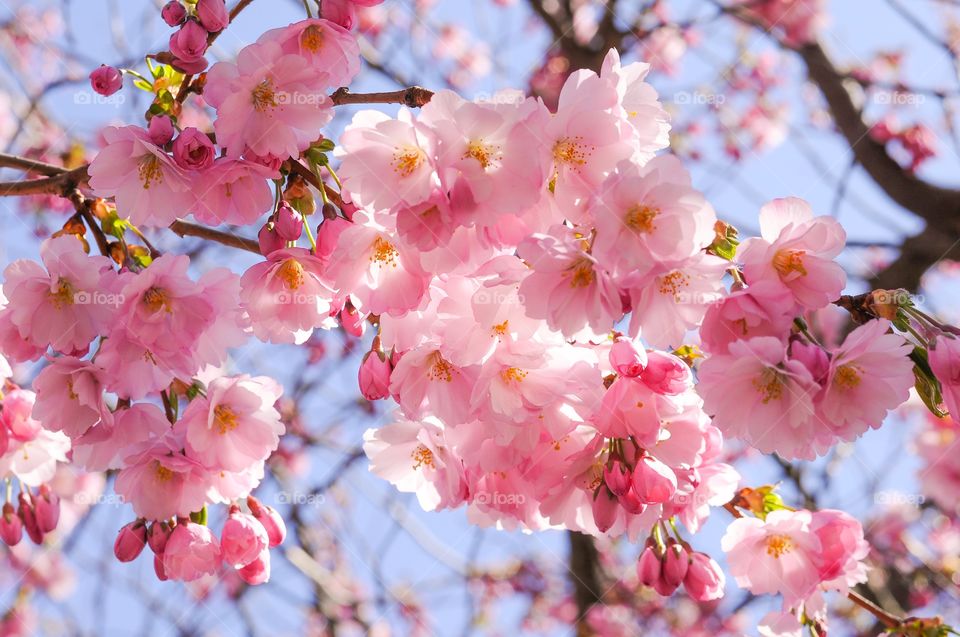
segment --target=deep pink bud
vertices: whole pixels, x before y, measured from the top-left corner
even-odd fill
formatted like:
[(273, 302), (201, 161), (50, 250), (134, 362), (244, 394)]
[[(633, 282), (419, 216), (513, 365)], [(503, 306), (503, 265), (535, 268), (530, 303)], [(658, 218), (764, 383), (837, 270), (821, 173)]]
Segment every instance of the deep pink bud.
[(152, 142), (158, 146), (164, 146), (173, 138), (174, 132), (174, 128), (170, 118), (162, 115), (156, 115), (150, 119), (148, 127), (148, 134)]
[(652, 545), (648, 545), (641, 554), (637, 566), (638, 578), (643, 585), (648, 586), (653, 586), (660, 578), (662, 568), (661, 561)]
[(0, 419), (6, 426), (11, 437), (22, 442), (28, 442), (34, 440), (40, 432), (41, 427), (40, 422), (32, 417), (32, 412), (36, 397), (34, 392), (21, 389), (15, 389), (7, 394), (2, 400), (2, 412), (0, 412)]
[(53, 531), (58, 524), (60, 512), (60, 504), (59, 497), (51, 491), (48, 485), (45, 484), (40, 486), (37, 497), (33, 500), (36, 519), (39, 528), (42, 533), (48, 533)]
[(212, 33), (220, 31), (229, 24), (229, 15), (224, 0), (198, 0), (196, 8), (197, 15), (203, 27), (208, 31)]
[(182, 24), (186, 17), (187, 13), (185, 7), (177, 0), (172, 0), (162, 7), (161, 16), (167, 25), (173, 27)]
[(648, 362), (648, 357), (645, 350), (636, 348), (630, 340), (621, 338), (616, 340), (612, 346), (609, 355), (610, 364), (619, 375), (627, 377), (637, 377), (643, 372)]
[(639, 515), (645, 510), (647, 505), (643, 502), (640, 499), (631, 485), (625, 493), (619, 497), (619, 503), (627, 512), (633, 515)]
[(594, 521), (599, 531), (603, 533), (610, 529), (616, 521), (617, 515), (620, 507), (618, 500), (609, 490), (602, 486), (594, 497), (592, 507)]
[(619, 461), (615, 460), (609, 466), (605, 466), (603, 474), (605, 484), (610, 491), (615, 495), (619, 497), (624, 495), (629, 491), (631, 484), (631, 474), (629, 468), (624, 465)]
[(238, 575), (249, 585), (258, 585), (268, 582), (270, 577), (270, 556), (269, 551), (265, 549), (261, 552), (259, 556), (243, 568), (238, 569)]
[(343, 231), (352, 226), (352, 223), (341, 217), (327, 218), (317, 227), (317, 256), (322, 259), (328, 258), (333, 253), (337, 246), (339, 238)]
[(675, 592), (678, 586), (671, 583), (666, 580), (663, 571), (661, 571), (661, 575), (659, 579), (654, 582), (653, 587), (657, 593), (665, 597), (670, 596)]
[(3, 505), (2, 514), (0, 517), (0, 539), (9, 546), (13, 546), (19, 543), (22, 538), (23, 528), (22, 520), (17, 514), (12, 504), (8, 502)]
[(808, 369), (815, 380), (822, 385), (826, 382), (829, 374), (830, 362), (828, 355), (822, 348), (817, 345), (798, 340), (793, 340), (790, 345), (789, 352), (789, 359), (801, 362)]
[(10, 437), (8, 429), (0, 416), (0, 456), (4, 456), (9, 448), (9, 439)]
[(683, 582), (687, 572), (690, 560), (689, 554), (681, 544), (674, 542), (667, 547), (663, 562), (662, 576), (666, 583), (674, 588), (679, 586)]
[(253, 516), (262, 524), (266, 531), (269, 539), (269, 547), (275, 547), (279, 545), (284, 541), (286, 534), (286, 527), (283, 519), (277, 511), (270, 507), (262, 504), (257, 500), (251, 496), (247, 502)]
[(261, 254), (266, 257), (275, 251), (285, 247), (286, 243), (280, 235), (275, 231), (273, 222), (269, 222), (261, 228), (258, 234), (258, 241)]
[(640, 375), (640, 379), (655, 392), (668, 395), (675, 395), (683, 393), (689, 387), (692, 380), (692, 374), (688, 365), (679, 358), (666, 352), (652, 351), (648, 353), (647, 365)]
[(155, 555), (162, 555), (172, 530), (171, 526), (166, 522), (158, 522), (154, 521), (150, 526), (148, 534), (148, 542), (151, 549)]
[(121, 562), (129, 562), (135, 560), (143, 550), (146, 544), (147, 530), (144, 520), (138, 519), (122, 527), (119, 531), (114, 544), (114, 553), (117, 559)]
[(362, 362), (358, 374), (358, 381), (361, 392), (365, 399), (372, 401), (389, 397), (389, 386), (392, 369), (390, 358), (381, 351), (371, 351), (367, 353)]
[(295, 210), (284, 200), (280, 206), (277, 212), (274, 224), (274, 230), (280, 237), (287, 241), (295, 241), (300, 238), (303, 230), (303, 218), (300, 213)]
[(221, 547), (223, 559), (226, 563), (238, 569), (246, 566), (257, 559), (259, 555), (267, 549), (269, 541), (266, 529), (255, 517), (235, 510), (228, 517), (224, 525), (221, 537)]
[(645, 455), (638, 461), (633, 474), (633, 485), (638, 497), (644, 502), (654, 504), (668, 502), (675, 493), (677, 489), (676, 475), (670, 467), (658, 459)]
[(340, 313), (340, 321), (341, 325), (346, 332), (358, 338), (362, 336), (366, 328), (366, 323), (365, 316), (360, 314), (358, 310), (351, 305), (346, 305)]
[(31, 540), (37, 544), (42, 543), (43, 537), (43, 533), (40, 529), (36, 519), (31, 497), (21, 491), (19, 495), (18, 515), (23, 522), (23, 526)]
[(110, 96), (117, 92), (122, 86), (122, 72), (113, 66), (102, 65), (90, 73), (89, 77), (93, 90), (97, 93), (104, 96)]
[(187, 20), (176, 33), (170, 36), (169, 47), (171, 52), (180, 60), (187, 63), (199, 62), (206, 53), (208, 33), (196, 20)]
[(216, 151), (209, 137), (193, 127), (188, 127), (181, 132), (173, 143), (173, 154), (175, 162), (183, 169), (201, 171), (212, 166), (216, 157)]
[(707, 555), (699, 552), (694, 552), (691, 556), (691, 560), (684, 581), (685, 588), (690, 597), (698, 601), (705, 601), (716, 600), (723, 596), (725, 581), (725, 576), (717, 563)]
[(154, 554), (154, 567), (155, 573), (159, 581), (166, 581), (169, 579), (165, 571), (162, 556), (161, 554)]

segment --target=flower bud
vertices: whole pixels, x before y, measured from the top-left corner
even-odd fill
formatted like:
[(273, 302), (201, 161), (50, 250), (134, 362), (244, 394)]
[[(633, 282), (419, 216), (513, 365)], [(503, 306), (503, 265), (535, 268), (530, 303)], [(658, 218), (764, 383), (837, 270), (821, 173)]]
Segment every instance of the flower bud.
[(636, 492), (641, 501), (650, 504), (664, 503), (671, 499), (677, 489), (677, 483), (676, 476), (672, 469), (664, 463), (654, 457), (645, 455), (638, 461), (633, 474), (633, 485)]
[(281, 203), (277, 212), (274, 223), (274, 230), (280, 237), (286, 241), (295, 241), (300, 238), (303, 230), (303, 217), (297, 212), (285, 201)]
[(171, 0), (161, 9), (161, 17), (168, 26), (173, 27), (180, 25), (186, 18), (187, 13), (185, 7), (177, 0)]
[(219, 543), (209, 528), (203, 525), (187, 521), (177, 525), (173, 530), (164, 549), (162, 568), (165, 577), (180, 581), (193, 581), (207, 574), (215, 574), (221, 563), (221, 553)]
[(392, 369), (390, 359), (381, 351), (372, 350), (365, 355), (358, 373), (358, 381), (361, 392), (365, 399), (372, 401), (389, 397), (389, 386)]
[(167, 542), (172, 531), (170, 524), (164, 521), (161, 522), (155, 521), (150, 526), (147, 538), (150, 547), (155, 555), (162, 555), (166, 546)]
[(23, 522), (23, 526), (26, 531), (28, 536), (34, 543), (39, 544), (43, 542), (43, 533), (40, 529), (36, 519), (35, 513), (32, 502), (32, 498), (22, 491), (19, 495), (18, 515)]
[(237, 571), (239, 576), (249, 585), (258, 585), (268, 582), (270, 577), (270, 555), (268, 550), (264, 549), (252, 562)]
[(637, 349), (630, 340), (621, 338), (616, 340), (613, 344), (609, 353), (609, 360), (612, 367), (619, 375), (627, 377), (637, 377), (643, 372), (648, 362), (648, 355), (644, 349)]
[(40, 486), (37, 497), (33, 499), (35, 514), (38, 526), (41, 532), (46, 533), (52, 532), (58, 524), (60, 512), (60, 504), (59, 497), (51, 491), (48, 485), (45, 484)]
[(599, 531), (603, 533), (610, 529), (616, 521), (619, 505), (617, 498), (605, 487), (601, 486), (598, 492), (594, 497), (592, 506), (594, 521)]
[(212, 166), (216, 157), (216, 151), (209, 137), (193, 127), (186, 127), (177, 137), (173, 144), (173, 157), (178, 166), (186, 170), (202, 171)]
[(150, 119), (148, 127), (148, 134), (152, 142), (158, 146), (165, 146), (174, 137), (174, 128), (171, 120), (168, 116), (160, 115), (156, 115)]
[(122, 88), (122, 72), (113, 66), (102, 65), (90, 73), (89, 77), (93, 90), (97, 93), (104, 96), (108, 96), (112, 95)]
[(28, 442), (34, 440), (40, 432), (41, 423), (32, 417), (32, 412), (36, 397), (35, 393), (29, 390), (15, 389), (7, 394), (2, 401), (2, 411), (0, 411), (0, 419), (5, 425), (11, 437), (22, 442)]
[(668, 585), (676, 588), (683, 582), (687, 572), (690, 561), (690, 557), (682, 545), (676, 542), (672, 542), (668, 546), (664, 557), (662, 571), (662, 577)]
[(162, 556), (161, 554), (154, 554), (154, 570), (157, 577), (159, 581), (166, 581), (169, 579), (165, 571)]
[(360, 314), (356, 308), (349, 304), (343, 308), (340, 314), (340, 323), (344, 330), (349, 334), (358, 338), (362, 336), (366, 328), (365, 316)]
[(723, 596), (725, 581), (725, 576), (717, 563), (707, 555), (699, 552), (694, 552), (691, 556), (689, 566), (683, 583), (687, 592), (693, 599), (701, 602), (715, 600)]
[(0, 457), (6, 454), (9, 448), (9, 442), (10, 436), (7, 427), (0, 416)]
[(641, 583), (646, 586), (653, 586), (660, 578), (662, 568), (661, 561), (655, 550), (654, 546), (648, 544), (640, 556), (637, 566), (638, 577)]
[(619, 503), (627, 512), (633, 515), (640, 515), (646, 508), (646, 504), (642, 502), (631, 485), (625, 493), (619, 497)]
[(275, 251), (285, 247), (286, 243), (280, 235), (275, 231), (273, 222), (269, 222), (261, 228), (258, 234), (258, 242), (261, 254), (266, 257)]
[(200, 61), (206, 52), (208, 32), (195, 20), (187, 20), (175, 34), (171, 35), (169, 42), (170, 52), (180, 60), (189, 64)]
[(219, 32), (229, 24), (229, 17), (224, 0), (198, 0), (196, 8), (197, 16), (204, 28), (211, 33)]
[(339, 238), (343, 231), (352, 226), (352, 223), (341, 217), (335, 217), (333, 218), (327, 218), (317, 227), (317, 256), (322, 259), (327, 259), (332, 255), (338, 244)]
[(610, 465), (605, 467), (603, 473), (604, 481), (608, 489), (615, 495), (619, 497), (624, 495), (630, 490), (631, 482), (631, 475), (630, 470), (619, 461), (615, 460)]
[(116, 558), (121, 562), (129, 562), (135, 560), (143, 550), (146, 544), (147, 529), (144, 520), (138, 519), (122, 527), (119, 531), (114, 544), (114, 553)]
[(692, 383), (692, 374), (688, 365), (679, 358), (669, 353), (654, 351), (650, 351), (648, 355), (647, 365), (640, 375), (640, 379), (655, 392), (667, 395), (676, 395), (685, 392)]
[(266, 529), (254, 516), (237, 511), (230, 513), (224, 525), (221, 537), (221, 548), (224, 562), (238, 569), (244, 567), (253, 562), (267, 549), (269, 541)]
[(269, 547), (272, 548), (278, 546), (284, 541), (286, 534), (286, 527), (283, 519), (277, 511), (267, 505), (263, 505), (256, 499), (250, 496), (247, 501), (252, 514), (263, 526), (267, 533), (269, 540)]
[(0, 517), (0, 537), (6, 545), (13, 546), (19, 543), (22, 538), (23, 528), (22, 520), (17, 514), (12, 504), (8, 502), (3, 504), (2, 514)]

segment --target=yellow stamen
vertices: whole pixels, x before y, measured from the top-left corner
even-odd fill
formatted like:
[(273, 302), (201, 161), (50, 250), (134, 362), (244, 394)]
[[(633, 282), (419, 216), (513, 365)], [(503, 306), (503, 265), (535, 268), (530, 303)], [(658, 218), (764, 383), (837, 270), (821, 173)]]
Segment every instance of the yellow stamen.
[(509, 327), (509, 320), (505, 320), (505, 321), (499, 324), (493, 326), (492, 330), (492, 335), (497, 337), (501, 337), (506, 335), (508, 331)]
[(266, 78), (256, 85), (251, 93), (251, 100), (255, 111), (261, 113), (269, 109), (275, 108), (278, 104), (272, 81), (270, 78)]
[(792, 551), (794, 547), (792, 540), (789, 536), (777, 534), (769, 536), (766, 541), (767, 550), (766, 551), (768, 555), (778, 559), (784, 554)]
[(429, 362), (430, 366), (427, 375), (428, 379), (433, 381), (440, 380), (446, 382), (452, 382), (453, 374), (456, 370), (451, 364), (443, 358), (439, 351), (435, 351), (429, 358)]
[(641, 204), (637, 204), (628, 210), (625, 219), (626, 225), (632, 229), (640, 233), (649, 233), (656, 229), (654, 221), (660, 211), (656, 208)]
[(65, 306), (74, 304), (75, 300), (75, 293), (72, 285), (68, 279), (62, 277), (58, 279), (57, 290), (49, 293), (51, 301), (56, 309), (61, 309)]
[(297, 290), (304, 284), (304, 267), (294, 258), (287, 258), (277, 270), (277, 276), (282, 279), (286, 288), (292, 290)]
[(157, 312), (161, 310), (168, 312), (172, 312), (169, 299), (167, 293), (164, 289), (156, 287), (151, 287), (143, 294), (142, 303), (152, 312)]
[(659, 292), (666, 296), (673, 296), (676, 303), (680, 301), (680, 293), (682, 289), (688, 287), (690, 283), (690, 278), (679, 270), (675, 270), (659, 278)]
[(527, 376), (528, 372), (515, 367), (510, 367), (501, 371), (500, 375), (503, 382), (508, 384), (512, 382), (520, 383)]
[(567, 270), (571, 273), (570, 284), (571, 288), (580, 288), (589, 286), (594, 282), (595, 276), (592, 264), (588, 259), (579, 259)]
[(386, 265), (391, 265), (397, 267), (397, 260), (399, 253), (391, 243), (382, 237), (377, 237), (372, 246), (372, 252), (370, 257), (370, 261)]
[(224, 435), (228, 432), (236, 429), (238, 425), (236, 413), (229, 407), (225, 405), (219, 405), (214, 408), (214, 420), (219, 434)]
[(161, 183), (163, 180), (162, 166), (161, 161), (158, 157), (152, 154), (147, 154), (140, 159), (138, 167), (138, 173), (144, 190), (148, 189), (155, 183)]
[(584, 143), (582, 136), (576, 136), (571, 138), (562, 138), (555, 143), (553, 149), (553, 157), (558, 164), (566, 164), (576, 169), (586, 164), (591, 154), (591, 146)]
[(417, 446), (411, 454), (411, 457), (414, 461), (413, 469), (415, 470), (422, 467), (427, 467), (435, 470), (434, 456), (432, 451), (421, 444)]
[(301, 46), (306, 50), (312, 53), (316, 53), (322, 49), (324, 44), (324, 33), (318, 25), (309, 25), (303, 32), (300, 38)]
[(464, 154), (463, 158), (472, 158), (478, 161), (483, 169), (487, 169), (495, 162), (499, 161), (500, 152), (497, 146), (489, 144), (485, 144), (481, 139), (477, 141), (473, 141), (468, 144), (467, 150)]
[(840, 389), (845, 391), (858, 387), (861, 381), (861, 371), (859, 367), (851, 364), (847, 364), (839, 367), (836, 371), (834, 378), (834, 384)]
[(412, 147), (396, 148), (393, 159), (394, 171), (402, 177), (408, 177), (416, 171), (424, 159), (424, 154), (420, 149)]
[(780, 250), (775, 255), (773, 261), (774, 267), (781, 277), (786, 277), (792, 272), (796, 272), (803, 276), (808, 274), (803, 261), (806, 251), (800, 250)]
[(783, 394), (784, 384), (781, 373), (776, 368), (765, 368), (761, 374), (753, 379), (752, 384), (761, 396), (761, 400), (763, 404), (767, 404), (773, 400), (780, 400)]
[(173, 478), (175, 472), (162, 465), (159, 461), (155, 460), (154, 463), (154, 472), (157, 480), (161, 482), (167, 482)]

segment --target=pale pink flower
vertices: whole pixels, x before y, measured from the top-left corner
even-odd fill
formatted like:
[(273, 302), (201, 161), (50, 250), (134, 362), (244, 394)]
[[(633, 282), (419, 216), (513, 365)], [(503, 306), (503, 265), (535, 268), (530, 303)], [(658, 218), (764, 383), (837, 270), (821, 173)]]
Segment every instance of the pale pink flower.
[(941, 384), (944, 402), (952, 418), (960, 422), (960, 338), (947, 334), (941, 334), (932, 341), (929, 350), (929, 362), (932, 370)]
[(477, 373), (476, 367), (460, 367), (447, 360), (434, 344), (428, 343), (403, 354), (391, 374), (390, 391), (400, 405), (405, 415), (410, 418), (421, 418), (433, 413), (448, 425), (462, 423), (469, 417), (470, 400)]
[(207, 384), (206, 396), (199, 396), (190, 403), (177, 426), (185, 429), (187, 455), (213, 471), (240, 471), (255, 463), (266, 459), (276, 448), (285, 428), (274, 405), (282, 393), (282, 388), (270, 378), (242, 376), (220, 377)]
[(11, 439), (6, 453), (0, 457), (0, 476), (12, 475), (28, 486), (37, 487), (53, 479), (58, 463), (66, 463), (71, 444), (69, 438), (60, 432), (52, 432), (41, 428), (33, 439), (25, 443)]
[(768, 514), (765, 520), (749, 517), (739, 518), (731, 523), (721, 541), (721, 546), (726, 554), (730, 572), (735, 578), (738, 585), (756, 595), (765, 594), (783, 594), (785, 606), (792, 607), (814, 592), (821, 580), (817, 559), (823, 548), (819, 536), (813, 531), (813, 519), (810, 511), (777, 510)]
[(189, 175), (178, 166), (171, 157), (154, 143), (146, 130), (135, 126), (109, 127), (102, 133), (106, 145), (96, 156), (89, 166), (90, 185), (99, 197), (114, 197), (120, 218), (129, 218), (133, 224), (146, 226), (166, 226), (189, 212), (194, 200), (191, 190), (193, 185)]
[(674, 76), (679, 70), (679, 63), (687, 51), (687, 43), (682, 32), (675, 25), (665, 25), (654, 30), (641, 42), (641, 57), (649, 61), (653, 69)]
[(7, 312), (20, 337), (41, 350), (49, 345), (62, 353), (86, 352), (91, 342), (96, 336), (104, 334), (112, 317), (113, 309), (104, 299), (102, 289), (113, 273), (110, 260), (104, 257), (87, 255), (79, 241), (71, 234), (45, 240), (40, 247), (40, 255), (46, 270), (34, 261), (18, 260), (8, 265), (4, 272), (3, 294), (9, 301)]
[(203, 97), (218, 111), (214, 126), (219, 144), (227, 149), (228, 156), (236, 158), (247, 152), (281, 157), (296, 156), (320, 136), (319, 131), (332, 117), (332, 105), (325, 91), (326, 72), (305, 63), (302, 56), (284, 53), (277, 42), (263, 42), (247, 46), (239, 52), (236, 63), (219, 62), (210, 69)]
[(851, 587), (867, 580), (867, 568), (863, 561), (870, 552), (870, 547), (864, 538), (864, 534), (860, 522), (845, 512), (831, 509), (822, 509), (812, 513), (811, 530), (819, 537), (821, 548), (815, 557), (822, 588), (839, 590), (844, 593)]
[(730, 344), (738, 340), (745, 340), (759, 336), (772, 336), (782, 340), (789, 336), (793, 322), (795, 305), (791, 293), (777, 282), (769, 280), (762, 280), (748, 287), (736, 286), (726, 297), (710, 306), (705, 314), (699, 331), (703, 348), (707, 351), (719, 354), (726, 353)]
[(89, 472), (99, 472), (122, 468), (125, 460), (138, 445), (149, 440), (159, 440), (170, 431), (170, 424), (159, 407), (149, 403), (136, 403), (125, 409), (120, 409), (109, 416), (105, 415), (104, 420), (73, 441), (72, 461)]
[(273, 172), (259, 164), (243, 160), (220, 158), (215, 161), (211, 167), (196, 176), (195, 183), (195, 202), (192, 208), (194, 217), (200, 222), (211, 225), (229, 224), (246, 225), (254, 223), (269, 210), (273, 202), (273, 193), (268, 180), (274, 176)]
[(193, 581), (205, 575), (215, 574), (220, 569), (221, 559), (221, 551), (218, 541), (208, 527), (188, 521), (180, 523), (175, 527), (166, 544), (162, 557), (164, 574), (170, 579), (181, 581)]
[(270, 552), (265, 548), (254, 560), (245, 566), (237, 570), (239, 577), (247, 584), (253, 586), (263, 584), (269, 582), (271, 570), (270, 561)]
[(915, 382), (913, 371), (914, 364), (909, 356), (913, 348), (903, 337), (890, 331), (890, 323), (885, 320), (874, 320), (856, 328), (832, 354), (823, 393), (818, 397), (817, 406), (824, 419), (841, 439), (853, 440), (869, 428), (879, 428), (888, 412), (906, 401)]
[(336, 23), (325, 19), (306, 19), (285, 27), (267, 31), (259, 37), (258, 42), (274, 42), (280, 45), (283, 54), (294, 54), (301, 57), (305, 65), (322, 71), (325, 76), (322, 81), (328, 86), (336, 87), (349, 85), (360, 70), (360, 53), (356, 37), (343, 27)]
[(670, 119), (660, 103), (657, 92), (645, 79), (650, 68), (649, 64), (638, 62), (622, 65), (619, 53), (615, 48), (611, 48), (604, 59), (600, 75), (602, 79), (615, 85), (618, 93), (621, 107), (634, 132), (634, 147), (633, 160), (642, 164), (652, 159), (656, 152), (669, 146)]
[(457, 506), (462, 503), (469, 493), (464, 471), (463, 461), (455, 455), (444, 435), (444, 429), (436, 419), (430, 417), (418, 422), (407, 420), (401, 417), (395, 422), (376, 429), (368, 429), (364, 435), (364, 451), (370, 460), (370, 471), (393, 484), (400, 492), (415, 493), (422, 508), (428, 511)]
[(779, 281), (790, 290), (799, 306), (812, 310), (819, 309), (838, 298), (846, 282), (844, 270), (832, 260), (841, 252), (845, 244), (846, 234), (837, 221), (830, 217), (814, 217), (810, 206), (803, 200), (797, 198), (776, 199), (762, 207), (760, 214), (761, 238), (748, 239), (739, 246), (737, 258), (743, 263), (744, 275), (749, 285), (764, 280)]
[(0, 413), (0, 427), (4, 428), (15, 441), (28, 442), (34, 440), (39, 434), (41, 430), (41, 422), (34, 418), (32, 414), (36, 399), (36, 395), (33, 391), (22, 389), (14, 389), (3, 396)]
[(725, 576), (722, 570), (716, 562), (706, 554), (693, 551), (690, 555), (690, 562), (683, 580), (684, 587), (692, 599), (702, 602), (720, 599), (724, 594)]
[(439, 182), (434, 166), (434, 140), (425, 127), (418, 124), (414, 115), (407, 108), (401, 108), (396, 120), (378, 111), (366, 110), (358, 112), (346, 128), (334, 153), (341, 161), (338, 173), (352, 201), (359, 206), (371, 206), (377, 209), (388, 209), (400, 204), (413, 205), (427, 200)]
[(206, 493), (209, 482), (207, 472), (200, 463), (184, 455), (172, 433), (163, 438), (141, 444), (134, 453), (125, 459), (125, 465), (118, 473), (115, 484), (115, 491), (131, 504), (137, 516), (152, 520), (164, 520), (174, 516), (186, 517), (202, 508), (206, 501)]
[(39, 396), (33, 409), (33, 415), (47, 430), (62, 431), (72, 439), (76, 439), (83, 435), (89, 428), (100, 422), (102, 412), (107, 409), (103, 402), (102, 371), (96, 366), (86, 361), (71, 357), (63, 357), (55, 359), (38, 374), (33, 384)]
[(596, 258), (589, 253), (589, 240), (564, 226), (554, 226), (548, 234), (533, 235), (518, 246), (518, 254), (533, 271), (521, 282), (519, 294), (527, 314), (530, 318), (546, 319), (548, 326), (571, 338), (587, 328), (594, 334), (602, 334), (610, 330), (623, 314), (623, 306), (619, 291), (610, 274)]
[(667, 155), (654, 158), (643, 167), (631, 162), (624, 162), (607, 178), (588, 211), (597, 232), (593, 252), (597, 258), (618, 273), (626, 274), (637, 270), (648, 271), (663, 263), (681, 262), (692, 257), (713, 242), (716, 214), (700, 193), (692, 188), (689, 175), (675, 157)]
[(304, 343), (316, 328), (330, 328), (336, 324), (330, 315), (335, 295), (329, 283), (323, 263), (308, 250), (301, 248), (286, 248), (273, 251), (266, 260), (251, 267), (242, 275), (240, 297), (243, 308), (249, 313), (254, 333), (261, 340), (277, 343)]
[(231, 511), (223, 527), (220, 543), (224, 562), (236, 568), (242, 568), (255, 561), (262, 552), (268, 548), (269, 542), (267, 532), (262, 524), (254, 516), (236, 511)]
[(799, 361), (787, 359), (785, 344), (774, 337), (756, 337), (748, 340), (732, 342), (728, 354), (714, 354), (700, 365), (698, 390), (704, 400), (704, 410), (714, 417), (713, 423), (726, 435), (744, 440), (764, 453), (777, 453), (786, 458), (813, 459), (816, 454), (813, 438), (822, 426), (814, 414), (813, 398), (820, 388), (807, 368)]

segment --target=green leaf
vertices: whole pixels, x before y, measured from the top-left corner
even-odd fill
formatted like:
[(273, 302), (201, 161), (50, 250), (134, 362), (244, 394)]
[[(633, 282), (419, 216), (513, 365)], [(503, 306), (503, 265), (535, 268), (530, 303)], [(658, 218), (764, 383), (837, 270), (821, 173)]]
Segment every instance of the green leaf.
[(194, 512), (190, 514), (190, 519), (194, 522), (201, 525), (207, 525), (208, 515), (206, 504), (204, 507), (200, 511)]
[(154, 89), (153, 90), (153, 85), (141, 79), (137, 79), (133, 82), (135, 87), (148, 92), (152, 93)]

